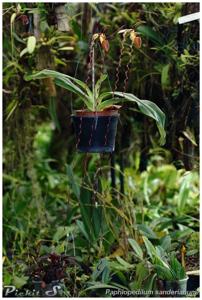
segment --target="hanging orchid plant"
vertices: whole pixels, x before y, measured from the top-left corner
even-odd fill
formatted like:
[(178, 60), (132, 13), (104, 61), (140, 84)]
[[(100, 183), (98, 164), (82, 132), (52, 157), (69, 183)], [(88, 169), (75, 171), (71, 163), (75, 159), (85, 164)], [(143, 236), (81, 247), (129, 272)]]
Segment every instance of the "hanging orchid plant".
[(94, 106), (94, 97), (93, 93), (86, 84), (82, 81), (78, 79), (62, 73), (55, 71), (46, 69), (31, 75), (25, 75), (25, 80), (31, 80), (49, 78), (53, 78), (56, 85), (76, 94), (85, 104), (87, 109), (94, 112), (101, 111), (112, 108), (113, 110), (113, 106), (119, 103), (129, 102), (133, 102), (137, 104), (140, 110), (143, 114), (152, 118), (155, 120), (160, 134), (160, 144), (164, 144), (166, 135), (164, 127), (165, 127), (165, 115), (163, 112), (155, 103), (148, 100), (141, 100), (133, 94), (129, 93), (125, 93), (116, 91), (112, 92), (101, 92), (101, 85), (103, 81), (107, 79), (107, 75), (102, 75), (95, 85), (95, 94), (96, 106)]
[[(94, 83), (91, 90), (86, 83), (74, 77), (52, 70), (43, 69), (43, 70), (30, 75), (25, 75), (25, 80), (33, 80), (38, 79), (51, 78), (54, 80), (55, 84), (71, 92), (76, 94), (84, 103), (86, 107), (86, 110), (95, 113), (99, 112), (103, 112), (107, 110), (116, 110), (120, 108), (117, 104), (128, 102), (132, 102), (137, 104), (140, 112), (149, 117), (155, 119), (160, 135), (160, 143), (162, 146), (165, 142), (166, 133), (165, 132), (165, 115), (163, 112), (155, 103), (148, 100), (141, 100), (136, 96), (130, 93), (116, 91), (101, 92), (101, 86), (104, 80), (106, 80), (107, 76), (106, 74), (102, 74), (98, 81)], [(124, 35), (124, 40), (128, 34), (134, 46), (140, 48), (142, 43), (141, 36), (140, 38), (134, 29), (125, 29), (118, 32)], [(105, 52), (109, 52), (109, 43), (104, 33), (95, 33), (92, 38), (92, 48), (94, 52), (94, 43), (98, 41)], [(94, 66), (92, 67), (92, 77), (94, 82)]]

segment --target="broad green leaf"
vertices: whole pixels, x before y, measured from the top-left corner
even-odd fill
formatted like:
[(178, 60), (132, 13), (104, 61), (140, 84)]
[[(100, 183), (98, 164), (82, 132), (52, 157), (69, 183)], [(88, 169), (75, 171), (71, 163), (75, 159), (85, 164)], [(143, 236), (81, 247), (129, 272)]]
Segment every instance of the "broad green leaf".
[(166, 251), (169, 251), (171, 246), (171, 238), (168, 234), (168, 236), (162, 237), (160, 240), (160, 244), (162, 248)]
[(87, 99), (87, 95), (84, 95), (82, 91), (69, 81), (68, 79), (62, 78), (61, 79), (55, 78), (54, 80), (55, 84), (76, 94), (80, 97), (89, 109), (93, 106), (92, 105)]
[(144, 291), (152, 291), (152, 290), (154, 286), (155, 279), (157, 275), (155, 274), (151, 274), (144, 282)]
[(161, 260), (165, 259), (166, 253), (164, 249), (160, 246), (157, 246), (155, 247), (157, 255)]
[(158, 248), (159, 246), (155, 248), (156, 252), (155, 257), (154, 255), (153, 263), (158, 265), (161, 266), (166, 267), (164, 268), (170, 269), (167, 259), (164, 256), (163, 258), (164, 254), (167, 254), (164, 252), (163, 254), (161, 250), (160, 252), (162, 253), (159, 253), (159, 248)]
[(62, 87), (67, 89), (79, 95), (79, 96), (83, 96), (87, 98), (87, 95), (76, 85), (69, 79), (67, 75), (51, 70), (47, 70), (45, 69), (43, 70), (38, 72), (30, 75), (26, 75), (25, 74), (24, 79), (28, 81), (31, 80), (40, 79), (51, 78), (55, 79), (55, 82), (59, 81), (58, 82), (58, 86), (60, 83)]
[(74, 34), (76, 34), (79, 40), (82, 40), (82, 36), (81, 27), (77, 21), (73, 18), (72, 18), (70, 22), (70, 24), (73, 30)]
[(142, 261), (143, 257), (143, 252), (141, 248), (137, 242), (133, 239), (128, 239), (129, 242), (131, 246), (135, 252), (135, 253)]
[(123, 100), (124, 99), (116, 98), (111, 98), (113, 99), (109, 99), (102, 102), (97, 106), (97, 110), (100, 111), (101, 111), (113, 105), (117, 104), (121, 102), (122, 104)]
[(168, 65), (163, 66), (161, 74), (161, 84), (163, 89), (168, 87), (170, 84), (170, 75), (169, 77), (170, 64), (166, 64)]
[(72, 77), (68, 75), (66, 75), (64, 76), (78, 84), (79, 86), (85, 90), (90, 98), (90, 101), (93, 102), (93, 94), (87, 85), (87, 84), (80, 80), (76, 78)]
[(41, 245), (40, 247), (40, 251), (39, 254), (42, 255), (48, 254), (52, 253), (52, 248), (50, 245), (49, 247), (45, 245)]
[(118, 255), (116, 258), (119, 263), (124, 266), (126, 270), (129, 269), (134, 268), (134, 265), (130, 264), (120, 257)]
[(94, 271), (92, 275), (92, 277), (93, 281), (97, 281), (96, 280), (102, 273), (107, 266), (108, 268), (108, 263), (107, 259), (104, 258), (100, 260), (96, 266)]
[(115, 261), (110, 261), (110, 269), (114, 271), (126, 271), (126, 267), (119, 263)]
[(17, 289), (20, 288), (26, 284), (29, 278), (28, 276), (23, 276), (23, 275), (20, 277), (19, 277), (15, 275), (13, 277), (13, 283), (14, 285)]
[(78, 200), (79, 200), (80, 196), (80, 188), (77, 182), (71, 166), (69, 165), (67, 165), (67, 169), (66, 167), (68, 177), (70, 182), (70, 184), (74, 193)]
[(148, 255), (149, 255), (152, 260), (153, 261), (157, 255), (156, 249), (155, 248), (152, 244), (148, 239), (147, 237), (143, 236), (143, 240), (146, 248), (147, 250)]
[(35, 36), (29, 36), (27, 42), (27, 49), (29, 54), (33, 53), (35, 49), (36, 45), (36, 40)]
[(13, 274), (10, 274), (6, 272), (4, 272), (3, 280), (4, 286), (7, 285), (11, 285), (12, 279), (13, 281)]
[(194, 232), (193, 229), (189, 228), (182, 230), (176, 230), (170, 233), (171, 239), (181, 239), (189, 236)]
[(77, 219), (76, 223), (80, 230), (83, 234), (87, 240), (88, 241), (90, 241), (90, 239), (86, 230), (84, 226), (84, 223), (82, 221), (78, 220)]
[(144, 279), (148, 277), (148, 266), (145, 265), (145, 262), (140, 262), (142, 263), (137, 264), (136, 269), (135, 284), (133, 286), (134, 289), (140, 289), (142, 286), (142, 282), (143, 284)]
[(114, 95), (125, 98), (126, 100), (137, 103), (138, 106), (141, 112), (146, 115), (154, 119), (156, 122), (160, 135), (160, 143), (161, 145), (165, 144), (165, 140), (166, 134), (164, 127), (165, 127), (165, 115), (159, 107), (154, 103), (148, 100), (141, 100), (132, 94), (119, 92), (114, 92)]
[(157, 276), (159, 279), (166, 280), (173, 280), (173, 276), (171, 271), (170, 269), (160, 265), (154, 265), (155, 271), (156, 269)]
[(142, 35), (156, 43), (163, 46), (164, 44), (163, 38), (162, 38), (161, 34), (153, 30), (152, 27), (144, 25), (139, 25), (137, 28), (137, 32), (138, 32)]
[(74, 227), (72, 226), (60, 226), (58, 227), (57, 228), (57, 229), (54, 235), (53, 236), (53, 241), (56, 241), (57, 242), (64, 237), (69, 235), (74, 229)]
[[(157, 167), (155, 170), (154, 175), (153, 173), (152, 178), (159, 178), (164, 185), (169, 189), (173, 189), (176, 188), (176, 185), (178, 181), (178, 173), (175, 167), (176, 166), (170, 165), (165, 164), (165, 165)], [(151, 176), (150, 177), (151, 179)]]
[(56, 97), (52, 97), (52, 95), (49, 100), (49, 112), (52, 119), (57, 129), (60, 131), (60, 125), (57, 115), (56, 101)]
[(178, 199), (177, 205), (178, 207), (179, 214), (182, 214), (187, 201), (190, 193), (190, 190), (192, 182), (192, 173), (189, 173), (185, 175), (182, 182), (180, 186), (180, 189)]
[(106, 284), (110, 281), (110, 270), (108, 264), (104, 269), (102, 273), (102, 282)]
[(66, 243), (64, 242), (61, 243), (61, 242), (54, 248), (54, 252), (57, 254), (61, 254), (65, 252), (65, 249)]
[(107, 74), (102, 74), (100, 78), (97, 82), (95, 86), (95, 99), (99, 105), (99, 97), (98, 99), (99, 95), (99, 94), (102, 82), (105, 80), (106, 80), (107, 76)]
[(172, 253), (170, 257), (170, 263), (171, 269), (173, 272), (174, 277), (175, 275), (175, 280), (178, 280), (186, 278), (186, 274), (185, 270), (181, 264), (177, 259), (178, 258), (176, 258), (174, 253)]
[[(50, 77), (56, 79), (61, 80), (67, 83), (67, 85), (71, 84), (72, 87), (76, 90), (82, 95), (87, 97), (87, 94), (85, 94), (83, 90), (87, 92), (92, 96), (92, 93), (86, 84), (82, 81), (78, 79), (62, 73), (53, 70), (49, 70), (45, 69), (36, 73), (29, 75), (28, 74), (24, 76), (25, 80), (41, 79)], [(83, 89), (84, 90), (78, 89), (80, 88), (79, 87), (75, 85), (72, 81), (73, 81)], [(68, 90), (68, 87), (67, 88)]]
[(49, 28), (48, 22), (44, 19), (43, 18), (40, 22), (40, 31), (44, 33), (46, 32), (44, 31), (48, 31), (50, 27)]
[(87, 233), (89, 242), (93, 243), (95, 240), (95, 235), (94, 228), (92, 222), (92, 209), (93, 211), (92, 202), (92, 193), (84, 187), (81, 187), (80, 194), (80, 199), (79, 201), (80, 205), (80, 209), (83, 223), (85, 228), (85, 230)]
[(157, 239), (157, 236), (154, 232), (148, 225), (142, 224), (138, 224), (137, 226), (139, 231), (148, 238), (153, 239)]
[(53, 70), (49, 70), (45, 69), (43, 70), (38, 72), (30, 75), (26, 74), (23, 78), (28, 81), (31, 80), (49, 78), (53, 78), (55, 82), (55, 84), (76, 94), (81, 98), (86, 105), (89, 110), (93, 110), (93, 94), (85, 83), (77, 79), (59, 72)]
[(104, 99), (110, 97), (108, 96), (112, 96), (110, 95), (114, 93), (111, 92), (104, 92), (100, 94), (98, 98), (98, 102), (101, 103)]

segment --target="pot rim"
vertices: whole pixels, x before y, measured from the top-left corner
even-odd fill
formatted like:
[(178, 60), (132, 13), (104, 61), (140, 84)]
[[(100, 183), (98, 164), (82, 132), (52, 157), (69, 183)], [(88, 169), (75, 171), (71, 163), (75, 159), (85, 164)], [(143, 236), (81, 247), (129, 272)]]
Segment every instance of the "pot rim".
[(113, 116), (119, 116), (120, 114), (119, 115), (119, 111), (118, 109), (114, 109), (112, 110), (95, 111), (83, 110), (77, 110), (70, 116), (83, 117), (96, 117)]

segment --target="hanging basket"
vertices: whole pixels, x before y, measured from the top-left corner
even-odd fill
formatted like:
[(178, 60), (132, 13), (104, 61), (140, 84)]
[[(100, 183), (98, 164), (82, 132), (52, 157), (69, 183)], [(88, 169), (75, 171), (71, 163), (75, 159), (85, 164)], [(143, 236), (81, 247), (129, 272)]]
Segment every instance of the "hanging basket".
[(73, 122), (75, 130), (77, 142), (77, 148), (79, 152), (102, 153), (113, 152), (115, 148), (115, 139), (117, 130), (117, 126), (119, 115), (118, 110), (109, 110), (97, 112), (92, 112), (83, 110), (81, 111), (77, 111), (72, 117)]

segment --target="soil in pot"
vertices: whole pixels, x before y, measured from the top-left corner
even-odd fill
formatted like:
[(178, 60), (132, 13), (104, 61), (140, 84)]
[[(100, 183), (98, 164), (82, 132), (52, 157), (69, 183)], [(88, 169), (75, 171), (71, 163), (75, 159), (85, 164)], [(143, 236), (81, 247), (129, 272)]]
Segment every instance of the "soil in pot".
[(117, 110), (111, 110), (107, 111), (97, 112), (77, 111), (72, 117), (76, 134), (77, 146), (78, 151), (81, 152), (100, 153), (113, 152), (115, 148), (115, 139), (117, 130), (117, 126), (119, 114)]

